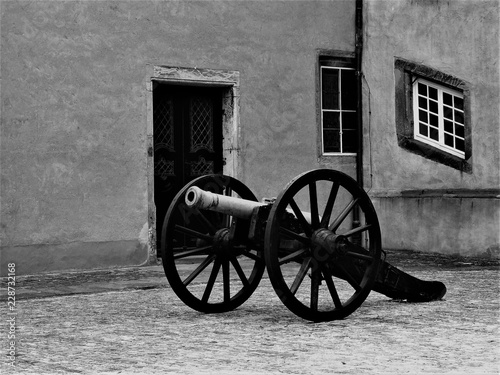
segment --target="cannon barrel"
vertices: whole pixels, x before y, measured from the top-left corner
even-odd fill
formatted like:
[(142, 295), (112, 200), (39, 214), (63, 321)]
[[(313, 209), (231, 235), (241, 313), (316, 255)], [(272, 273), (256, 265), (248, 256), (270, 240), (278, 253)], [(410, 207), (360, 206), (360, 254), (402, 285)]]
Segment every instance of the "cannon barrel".
[[(213, 193), (202, 189), (196, 186), (192, 186), (186, 191), (185, 198), (185, 202), (188, 208), (196, 208), (209, 210), (243, 219), (250, 219), (255, 208), (269, 205), (271, 203), (263, 203), (230, 196)], [(302, 211), (302, 214), (307, 222), (311, 223), (311, 213)], [(288, 212), (295, 216), (291, 209), (287, 209)], [(321, 221), (321, 214), (319, 218)]]
[(185, 195), (185, 203), (190, 208), (196, 208), (205, 209), (225, 214), (244, 219), (249, 219), (252, 215), (253, 210), (257, 207), (265, 206), (266, 204), (239, 198), (218, 194), (203, 190), (196, 186), (192, 186), (187, 191)]
[[(270, 203), (257, 202), (215, 193), (201, 189), (196, 186), (192, 186), (186, 191), (185, 202), (189, 208), (199, 208), (233, 216), (242, 219), (250, 219), (255, 208), (269, 205)], [(302, 214), (308, 223), (311, 224), (311, 213), (309, 212), (302, 211)], [(290, 214), (295, 215), (291, 209), (286, 209)], [(321, 220), (321, 214), (318, 219)]]

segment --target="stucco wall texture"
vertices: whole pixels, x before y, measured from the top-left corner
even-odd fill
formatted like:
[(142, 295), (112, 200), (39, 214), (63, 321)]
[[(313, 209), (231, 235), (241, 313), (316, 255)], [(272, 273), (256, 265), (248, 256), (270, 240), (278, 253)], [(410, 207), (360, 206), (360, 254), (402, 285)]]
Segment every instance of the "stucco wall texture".
[[(500, 188), (499, 64), (499, 1), (476, 0), (458, 1), (430, 0), (376, 0), (364, 2), (365, 45), (363, 59), (365, 109), (371, 113), (365, 116), (365, 133), (371, 135), (365, 144), (365, 187), (370, 190), (382, 225), (383, 243), (386, 248), (405, 248), (416, 250), (469, 255), (499, 255), (500, 200), (496, 193), (484, 193), (488, 189)], [(396, 57), (424, 65), (466, 81), (470, 86), (472, 149), (472, 173), (465, 173), (409, 152), (398, 146), (396, 135), (394, 61)], [(443, 198), (442, 194), (431, 194), (427, 196), (404, 196), (406, 190), (425, 190), (439, 189), (455, 191)]]
[(239, 176), (259, 196), (276, 196), (288, 181), (299, 173), (317, 166), (316, 79), (315, 74), (317, 49), (354, 50), (354, 1), (349, 1), (233, 1), (37, 1), (1, 1), (1, 252), (1, 273), (6, 271), (5, 263), (16, 262), (18, 274), (72, 268), (90, 268), (144, 263), (148, 257), (148, 198), (147, 125), (148, 66), (159, 65), (235, 70), (241, 72)]

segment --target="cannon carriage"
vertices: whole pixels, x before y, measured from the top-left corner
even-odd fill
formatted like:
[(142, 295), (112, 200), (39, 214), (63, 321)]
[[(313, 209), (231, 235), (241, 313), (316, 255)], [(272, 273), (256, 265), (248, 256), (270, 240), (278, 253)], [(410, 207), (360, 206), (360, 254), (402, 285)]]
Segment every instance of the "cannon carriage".
[(351, 178), (342, 172), (326, 169), (318, 169), (301, 174), (291, 181), (275, 199), (259, 202), (249, 188), (234, 178), (222, 175), (209, 175), (200, 177), (190, 182), (176, 195), (167, 212), (162, 230), (162, 259), (166, 276), (173, 290), (182, 301), (193, 309), (207, 313), (225, 312), (235, 309), (247, 300), (256, 289), (266, 268), (273, 288), (286, 307), (298, 316), (311, 321), (329, 321), (345, 318), (356, 310), (373, 290), (391, 298), (419, 302), (437, 300), (444, 296), (446, 288), (441, 282), (419, 280), (389, 264), (382, 249), (380, 227), (375, 210), (366, 192)]

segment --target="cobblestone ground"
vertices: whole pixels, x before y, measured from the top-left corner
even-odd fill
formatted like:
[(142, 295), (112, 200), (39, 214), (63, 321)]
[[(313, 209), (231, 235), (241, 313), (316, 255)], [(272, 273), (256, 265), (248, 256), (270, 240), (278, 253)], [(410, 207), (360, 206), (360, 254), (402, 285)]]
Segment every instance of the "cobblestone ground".
[[(258, 289), (244, 305), (232, 312), (212, 315), (201, 314), (185, 306), (165, 283), (146, 289), (128, 289), (96, 293), (23, 299), (16, 303), (16, 367), (12, 368), (2, 361), (2, 373), (60, 374), (65, 373), (102, 374), (146, 373), (197, 374), (500, 374), (499, 295), (499, 268), (483, 267), (440, 269), (403, 269), (421, 279), (443, 281), (449, 290), (443, 301), (418, 304), (392, 301), (382, 295), (373, 292), (359, 309), (344, 320), (325, 323), (311, 323), (298, 318), (284, 307), (274, 292), (267, 277), (263, 279)], [(7, 339), (3, 335), (2, 353), (6, 353)], [(2, 301), (2, 316), (6, 311), (6, 303)]]

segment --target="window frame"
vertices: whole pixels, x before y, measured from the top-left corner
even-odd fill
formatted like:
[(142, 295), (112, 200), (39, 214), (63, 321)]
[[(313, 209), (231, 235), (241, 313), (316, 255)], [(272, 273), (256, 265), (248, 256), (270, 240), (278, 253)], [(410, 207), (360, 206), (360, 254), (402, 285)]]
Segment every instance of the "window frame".
[[(473, 160), (472, 156), (471, 113), (471, 104), (470, 83), (456, 77), (418, 63), (395, 57), (394, 64), (395, 92), (395, 122), (398, 145), (409, 152), (419, 155), (425, 158), (450, 167), (466, 173), (472, 174)], [(414, 95), (414, 84), (418, 79), (422, 79), (440, 87), (461, 93), (463, 97), (464, 127), (464, 151), (463, 156), (458, 156), (433, 144), (431, 144), (416, 136), (414, 100), (418, 100)]]
[[(436, 113), (419, 107), (419, 100), (413, 100), (414, 132), (414, 137), (415, 139), (428, 144), (449, 153), (462, 159), (465, 159), (465, 151), (461, 151), (455, 147), (452, 147), (445, 144), (445, 133), (446, 133), (444, 124), (445, 118), (443, 111), (445, 106), (443, 98), (444, 93), (463, 99), (463, 94), (457, 90), (453, 90), (420, 77), (413, 82), (413, 98), (424, 97), (418, 93), (418, 84), (421, 83), (437, 90), (437, 98), (438, 136), (438, 140), (435, 140), (428, 136), (422, 135), (419, 128), (420, 126), (419, 110), (423, 110), (429, 113)], [(465, 140), (465, 138), (456, 135), (454, 131), (453, 137)], [(461, 110), (452, 106), (453, 110), (461, 111), (464, 115), (464, 109)], [(428, 96), (424, 96), (428, 99), (433, 100)], [(433, 127), (430, 123), (428, 127)], [(465, 124), (461, 124), (465, 127)]]
[[(330, 55), (319, 55), (317, 75), (318, 79), (318, 109), (319, 131), (319, 157), (336, 157), (341, 156), (352, 157), (357, 155), (358, 150), (355, 152), (343, 152), (344, 144), (342, 137), (343, 132), (342, 121), (342, 113), (352, 113), (353, 115), (357, 115), (358, 109), (351, 110), (343, 109), (341, 99), (341, 77), (339, 74), (339, 109), (323, 109), (323, 73), (324, 69), (337, 69), (341, 75), (342, 70), (356, 71), (355, 64), (355, 60), (353, 54), (349, 53), (338, 53), (334, 56)], [(325, 136), (324, 117), (325, 112), (334, 112), (339, 113), (340, 152), (325, 151)], [(356, 123), (356, 129), (347, 129), (352, 130), (355, 134), (355, 138), (359, 136)], [(356, 149), (358, 143), (356, 138)]]

